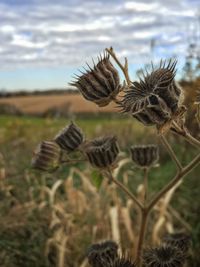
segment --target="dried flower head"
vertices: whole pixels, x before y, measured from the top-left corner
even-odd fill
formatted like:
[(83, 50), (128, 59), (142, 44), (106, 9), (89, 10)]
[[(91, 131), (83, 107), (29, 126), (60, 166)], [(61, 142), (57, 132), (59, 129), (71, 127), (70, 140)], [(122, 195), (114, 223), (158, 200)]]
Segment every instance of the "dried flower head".
[(150, 267), (182, 267), (184, 263), (185, 259), (184, 255), (183, 254), (180, 250), (175, 247), (171, 246), (160, 246), (162, 247), (155, 248), (151, 248), (145, 251), (143, 256), (143, 260), (145, 264), (145, 266)]
[(165, 61), (161, 61), (158, 69), (154, 69), (154, 66), (152, 66), (152, 73), (144, 75), (143, 81), (141, 78), (139, 82), (134, 82), (130, 88), (126, 90), (124, 97), (121, 102), (121, 106), (123, 111), (129, 113), (141, 122), (146, 125), (162, 125), (171, 119), (174, 114), (178, 111), (179, 107), (182, 103), (181, 90), (175, 82), (174, 80), (175, 74), (175, 69), (177, 61), (169, 60), (168, 65)]
[(158, 146), (154, 145), (142, 145), (140, 146), (132, 146), (130, 150), (131, 152), (131, 157), (134, 162), (139, 166), (144, 168), (149, 167), (153, 165), (158, 161), (159, 157), (159, 151)]
[(108, 53), (106, 53), (102, 59), (101, 55), (96, 66), (95, 63), (92, 69), (88, 64), (88, 70), (80, 76), (77, 76), (76, 81), (69, 84), (76, 87), (80, 91), (84, 98), (95, 103), (101, 107), (108, 105), (119, 92), (121, 88), (119, 76), (118, 72), (115, 68), (110, 61)]
[(93, 140), (89, 142), (88, 143), (85, 147), (85, 152), (87, 156), (90, 163), (95, 167), (99, 168), (103, 168), (112, 167), (116, 161), (119, 151), (118, 145), (117, 144), (117, 140), (115, 136), (111, 136), (113, 137), (100, 137)]
[(176, 247), (180, 249), (183, 253), (187, 253), (191, 244), (191, 236), (187, 235), (189, 234), (181, 233), (177, 233), (173, 234), (170, 234), (165, 237), (164, 236), (163, 242), (167, 245), (175, 246)]
[(62, 149), (67, 151), (68, 153), (73, 151), (77, 149), (83, 141), (84, 138), (81, 130), (77, 125), (72, 122), (71, 123), (59, 132), (54, 139), (54, 140)]
[(45, 171), (52, 171), (56, 169), (59, 165), (60, 162), (61, 152), (60, 148), (55, 142), (51, 141), (44, 141), (39, 144), (34, 153), (34, 155), (31, 163), (33, 168), (38, 169)]
[(89, 263), (92, 267), (107, 267), (112, 266), (118, 257), (118, 245), (113, 241), (105, 241), (105, 242), (94, 244), (88, 249), (87, 255)]
[(117, 259), (111, 267), (135, 267), (137, 266), (135, 262), (129, 258), (125, 257), (121, 257)]

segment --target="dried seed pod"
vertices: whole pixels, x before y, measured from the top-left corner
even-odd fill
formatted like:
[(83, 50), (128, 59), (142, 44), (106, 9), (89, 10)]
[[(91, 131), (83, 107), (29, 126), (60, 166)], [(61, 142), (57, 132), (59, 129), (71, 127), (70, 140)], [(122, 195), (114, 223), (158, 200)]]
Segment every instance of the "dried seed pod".
[(76, 81), (69, 83), (80, 91), (84, 98), (95, 103), (101, 107), (108, 105), (116, 96), (119, 92), (121, 88), (119, 76), (118, 72), (115, 68), (110, 61), (108, 54), (105, 54), (103, 58), (100, 57), (98, 62), (92, 69), (88, 64), (89, 70), (77, 77)]
[(123, 257), (118, 258), (116, 261), (115, 261), (113, 265), (110, 266), (112, 267), (137, 267), (136, 263), (132, 260), (129, 258)]
[(189, 234), (181, 233), (176, 233), (174, 234), (168, 234), (163, 240), (164, 244), (174, 246), (180, 249), (183, 253), (187, 253), (191, 245), (191, 236), (187, 235)]
[(109, 267), (117, 260), (118, 256), (118, 245), (113, 241), (105, 241), (105, 242), (94, 244), (88, 249), (87, 255), (89, 263), (92, 267)]
[(34, 155), (31, 163), (33, 168), (38, 169), (45, 171), (52, 171), (56, 169), (59, 165), (61, 156), (61, 152), (60, 148), (55, 142), (51, 141), (44, 141), (39, 144), (34, 153)]
[(113, 166), (116, 161), (119, 151), (119, 150), (116, 137), (112, 136), (113, 137), (103, 137), (97, 138), (91, 141), (86, 145), (84, 150), (87, 156), (89, 161), (94, 167), (101, 168), (113, 167)]
[(158, 161), (159, 157), (159, 151), (158, 146), (154, 145), (142, 145), (140, 146), (132, 146), (130, 150), (131, 152), (131, 157), (134, 162), (139, 166), (143, 168), (151, 167), (153, 165)]
[(155, 248), (150, 248), (144, 252), (143, 259), (144, 263), (146, 267), (183, 267), (183, 265), (185, 261), (185, 257), (181, 251), (177, 248), (172, 246), (163, 246)]
[(72, 122), (58, 133), (54, 139), (54, 140), (62, 149), (67, 151), (68, 153), (73, 151), (77, 149), (83, 141), (84, 137), (83, 138), (83, 134), (80, 128)]
[(123, 112), (129, 113), (141, 122), (146, 125), (161, 125), (169, 121), (172, 117), (178, 110), (183, 101), (182, 92), (181, 88), (176, 84), (174, 80), (175, 74), (176, 61), (169, 60), (167, 65), (165, 61), (163, 62), (161, 61), (159, 68), (155, 70), (153, 65), (152, 68), (152, 73), (144, 75), (143, 81), (141, 78), (139, 82), (134, 82), (127, 90), (122, 100), (120, 105)]

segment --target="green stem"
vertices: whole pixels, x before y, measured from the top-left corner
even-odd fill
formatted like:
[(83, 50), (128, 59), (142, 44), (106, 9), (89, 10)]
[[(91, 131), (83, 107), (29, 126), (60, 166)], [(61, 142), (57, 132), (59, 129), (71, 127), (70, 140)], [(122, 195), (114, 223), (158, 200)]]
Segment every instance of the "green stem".
[(148, 172), (149, 170), (146, 166), (144, 169), (144, 208), (147, 200), (148, 188)]

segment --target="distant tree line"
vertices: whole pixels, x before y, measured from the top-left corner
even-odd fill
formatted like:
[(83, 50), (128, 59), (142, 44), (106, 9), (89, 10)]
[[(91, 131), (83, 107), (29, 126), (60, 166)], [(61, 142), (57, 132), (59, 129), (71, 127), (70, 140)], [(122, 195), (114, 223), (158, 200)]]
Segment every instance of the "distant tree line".
[(1, 90), (0, 88), (0, 98), (9, 97), (15, 97), (26, 96), (41, 95), (45, 95), (64, 94), (73, 94), (80, 93), (75, 89), (68, 88), (64, 89), (55, 89), (41, 90), (37, 90), (27, 91), (24, 89), (25, 90), (11, 91), (7, 91), (3, 89)]

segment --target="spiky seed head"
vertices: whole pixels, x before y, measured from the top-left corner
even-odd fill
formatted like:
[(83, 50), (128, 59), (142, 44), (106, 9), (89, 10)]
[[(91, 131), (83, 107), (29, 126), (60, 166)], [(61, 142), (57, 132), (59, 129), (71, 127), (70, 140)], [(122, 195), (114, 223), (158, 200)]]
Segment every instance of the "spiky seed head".
[(131, 259), (126, 257), (121, 257), (119, 258), (115, 261), (113, 265), (110, 266), (112, 267), (137, 267), (136, 263)]
[(88, 64), (89, 69), (84, 72), (81, 76), (78, 76), (76, 80), (70, 84), (78, 89), (84, 98), (95, 103), (101, 107), (108, 105), (116, 96), (119, 92), (121, 88), (119, 76), (118, 72), (115, 68), (111, 62), (107, 53), (102, 57), (98, 58), (98, 63), (91, 68)]
[(61, 152), (60, 148), (55, 142), (51, 141), (42, 141), (38, 146), (35, 151), (32, 160), (31, 164), (33, 168), (45, 171), (49, 171), (50, 172), (55, 170), (59, 165), (61, 156)]
[(183, 233), (176, 233), (172, 234), (168, 234), (167, 236), (165, 236), (163, 240), (164, 244), (174, 246), (180, 249), (183, 253), (187, 253), (191, 245), (191, 236), (187, 234)]
[(155, 248), (150, 248), (144, 252), (143, 259), (144, 263), (146, 267), (183, 267), (183, 265), (185, 261), (185, 257), (181, 251), (177, 248), (172, 246), (163, 246)]
[(159, 158), (159, 150), (157, 145), (141, 145), (139, 146), (131, 146), (130, 150), (131, 152), (131, 157), (134, 163), (135, 162), (139, 167), (143, 168), (147, 168), (152, 166), (156, 164)]
[(118, 256), (118, 244), (111, 240), (100, 243), (94, 244), (91, 246), (89, 248), (87, 252), (88, 261), (91, 266), (94, 267), (109, 267), (117, 260)]
[(152, 67), (152, 73), (143, 74), (144, 77), (139, 82), (135, 82), (127, 89), (123, 98), (120, 105), (123, 112), (129, 113), (141, 122), (146, 125), (162, 125), (171, 119), (173, 115), (177, 112), (179, 108), (182, 103), (182, 91), (180, 87), (176, 84), (174, 80), (175, 74), (175, 69), (177, 61), (169, 60), (168, 65), (165, 61), (161, 61), (160, 66), (156, 69)]
[(117, 140), (115, 136), (109, 136), (107, 137), (100, 137), (93, 140), (87, 143), (85, 147), (84, 151), (88, 158), (88, 159), (92, 166), (99, 168), (108, 168), (108, 167), (112, 168), (115, 164), (119, 151)]
[(69, 153), (75, 150), (80, 146), (84, 139), (84, 137), (82, 131), (77, 125), (72, 122), (68, 125), (58, 133), (54, 139), (54, 140), (61, 148)]

